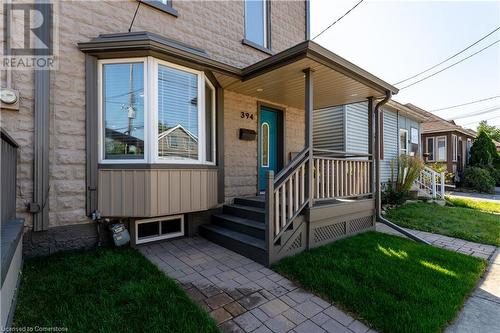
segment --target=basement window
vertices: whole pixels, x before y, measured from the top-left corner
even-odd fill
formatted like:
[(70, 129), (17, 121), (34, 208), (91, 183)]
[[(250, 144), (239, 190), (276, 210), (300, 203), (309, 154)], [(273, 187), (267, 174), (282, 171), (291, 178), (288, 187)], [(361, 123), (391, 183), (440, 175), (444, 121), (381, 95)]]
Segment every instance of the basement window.
[(136, 244), (140, 244), (155, 241), (177, 237), (184, 235), (184, 219), (183, 215), (178, 215), (174, 216), (164, 217), (144, 220), (138, 220), (135, 224)]

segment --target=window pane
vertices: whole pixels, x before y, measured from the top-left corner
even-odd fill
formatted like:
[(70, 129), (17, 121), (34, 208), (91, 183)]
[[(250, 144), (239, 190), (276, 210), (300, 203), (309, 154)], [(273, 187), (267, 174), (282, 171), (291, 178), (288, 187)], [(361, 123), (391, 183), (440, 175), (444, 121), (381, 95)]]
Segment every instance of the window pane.
[(213, 153), (214, 149), (214, 125), (213, 116), (215, 112), (213, 107), (214, 103), (213, 89), (207, 84), (205, 84), (205, 116), (206, 148), (206, 161), (210, 162), (214, 162), (214, 158)]
[(405, 131), (400, 131), (400, 136), (399, 134), (400, 140), (400, 154), (406, 154), (407, 152), (407, 146), (408, 142), (407, 137), (407, 132)]
[(265, 33), (265, 15), (266, 17), (265, 8), (265, 0), (245, 0), (245, 38), (257, 44), (262, 46), (267, 47), (266, 42)]
[(103, 87), (103, 115), (105, 128), (104, 155), (105, 159), (144, 159), (144, 84), (143, 63), (123, 63), (121, 64), (104, 64), (102, 73)]
[(169, 220), (161, 221), (161, 233), (162, 235), (166, 234), (173, 233), (181, 232), (182, 224), (182, 219), (178, 218), (180, 219), (173, 219)]
[(157, 222), (152, 222), (148, 223), (141, 223), (137, 225), (138, 237), (139, 239), (142, 238), (157, 236), (159, 235), (159, 223)]
[(194, 74), (160, 65), (159, 64), (158, 75), (158, 156), (174, 159), (191, 160), (198, 160), (198, 135), (199, 131), (198, 124), (198, 76)]
[(268, 167), (269, 165), (269, 127), (268, 123), (263, 123), (262, 126), (261, 130), (262, 136), (262, 145), (261, 149), (262, 153), (262, 167)]
[(438, 160), (440, 161), (444, 161), (446, 160), (445, 155), (446, 157), (446, 143), (444, 138), (440, 139), (439, 138), (437, 144), (438, 152)]
[(427, 153), (429, 154), (428, 159), (430, 160), (434, 160), (434, 143), (433, 139), (428, 139), (427, 142)]

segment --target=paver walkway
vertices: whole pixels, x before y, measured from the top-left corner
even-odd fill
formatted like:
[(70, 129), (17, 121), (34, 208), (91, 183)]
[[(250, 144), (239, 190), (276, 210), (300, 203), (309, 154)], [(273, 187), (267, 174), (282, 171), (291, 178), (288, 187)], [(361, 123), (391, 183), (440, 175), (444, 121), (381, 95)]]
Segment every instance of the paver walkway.
[[(460, 239), (437, 234), (406, 228), (402, 228), (425, 240), (435, 246), (462, 253), (486, 259), (491, 259), (496, 249), (496, 247), (492, 245), (488, 245), (472, 242)], [(405, 236), (393, 229), (382, 223), (376, 223), (376, 230), (380, 232), (397, 235), (399, 236), (406, 237)]]
[(331, 304), (295, 285), (289, 280), (258, 263), (204, 239), (195, 237), (140, 246), (139, 250), (169, 276), (180, 282), (189, 295), (210, 313), (223, 332), (254, 332), (258, 333), (271, 332), (279, 333), (284, 332), (309, 333), (320, 332), (357, 332), (362, 333), (372, 331), (362, 323), (354, 319)]
[(446, 333), (500, 333), (500, 247), (495, 253), (490, 260), (490, 265), (487, 273), (480, 283), (478, 287), (467, 301), (459, 316), (452, 325), (448, 326)]

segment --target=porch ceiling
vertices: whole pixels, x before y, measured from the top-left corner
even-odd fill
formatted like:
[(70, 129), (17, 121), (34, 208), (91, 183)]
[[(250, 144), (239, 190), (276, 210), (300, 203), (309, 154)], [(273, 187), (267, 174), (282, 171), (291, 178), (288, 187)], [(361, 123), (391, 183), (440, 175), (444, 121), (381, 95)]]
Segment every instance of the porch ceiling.
[(304, 42), (293, 48), (282, 52), (244, 69), (243, 68), (241, 79), (229, 76), (222, 73), (214, 73), (222, 87), (228, 90), (276, 103), (303, 109), (305, 101), (305, 88), (304, 69), (309, 68), (313, 70), (314, 109), (318, 109), (336, 105), (347, 104), (365, 100), (369, 97), (379, 98), (384, 97), (387, 92), (397, 93), (397, 89), (351, 63), (316, 44), (312, 42)]

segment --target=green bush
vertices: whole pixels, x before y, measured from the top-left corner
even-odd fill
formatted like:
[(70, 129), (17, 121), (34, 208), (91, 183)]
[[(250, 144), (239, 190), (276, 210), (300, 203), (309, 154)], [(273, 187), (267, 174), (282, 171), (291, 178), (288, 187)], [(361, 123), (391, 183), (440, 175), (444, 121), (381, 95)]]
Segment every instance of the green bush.
[(500, 187), (500, 168), (495, 168), (491, 169), (490, 173), (492, 177), (495, 181), (495, 185)]
[(495, 180), (490, 174), (490, 172), (486, 169), (481, 168), (477, 167), (467, 167), (464, 171), (462, 175), (461, 185), (464, 187), (476, 190), (480, 192), (485, 192), (490, 193), (494, 192)]
[(407, 191), (396, 191), (395, 188), (395, 184), (391, 182), (389, 182), (386, 186), (386, 188), (382, 191), (381, 196), (381, 197), (382, 204), (388, 204), (399, 205), (404, 203), (409, 196), (409, 192)]
[(474, 141), (470, 151), (470, 163), (472, 166), (485, 167), (491, 166), (498, 161), (498, 154), (495, 145), (491, 139), (486, 132), (482, 131)]

